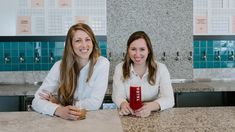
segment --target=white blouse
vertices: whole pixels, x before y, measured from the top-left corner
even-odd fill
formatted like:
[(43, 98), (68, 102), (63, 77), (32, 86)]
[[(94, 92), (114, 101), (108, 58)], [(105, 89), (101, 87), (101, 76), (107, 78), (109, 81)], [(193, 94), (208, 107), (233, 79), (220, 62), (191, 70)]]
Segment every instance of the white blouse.
[(115, 104), (119, 107), (123, 101), (129, 101), (130, 93), (129, 89), (131, 84), (132, 85), (137, 85), (141, 86), (142, 101), (144, 102), (155, 101), (160, 104), (161, 110), (162, 110), (173, 107), (174, 105), (174, 95), (170, 79), (170, 76), (168, 71), (165, 65), (161, 63), (157, 63), (158, 69), (157, 68), (156, 80), (156, 84), (154, 85), (150, 85), (147, 80), (148, 76), (148, 68), (141, 79), (138, 75), (134, 70), (132, 64), (130, 70), (131, 70), (130, 74), (130, 78), (127, 80), (123, 81), (123, 77), (122, 73), (123, 73), (122, 67), (123, 63), (124, 62), (120, 63), (116, 66), (113, 78), (113, 86), (112, 99)]
[[(100, 56), (98, 59), (96, 64), (95, 64), (93, 73), (88, 83), (86, 81), (88, 74), (89, 67), (89, 63), (87, 64), (81, 69), (79, 77), (77, 83), (77, 87), (74, 95), (74, 99), (78, 101), (74, 104), (78, 107), (79, 105), (88, 110), (95, 110), (99, 109), (102, 103), (105, 93), (107, 89), (109, 72), (109, 68), (110, 64), (108, 60), (104, 57)], [(59, 105), (46, 100), (42, 100), (39, 95), (40, 91), (41, 93), (43, 88), (44, 89), (54, 93), (55, 92), (57, 92), (59, 84), (60, 78), (60, 67), (61, 61), (57, 61), (53, 66), (49, 72), (43, 83), (40, 87), (35, 94), (35, 97), (32, 102), (32, 106), (34, 110), (40, 113), (47, 114), (53, 116), (54, 113), (57, 107), (61, 106)]]

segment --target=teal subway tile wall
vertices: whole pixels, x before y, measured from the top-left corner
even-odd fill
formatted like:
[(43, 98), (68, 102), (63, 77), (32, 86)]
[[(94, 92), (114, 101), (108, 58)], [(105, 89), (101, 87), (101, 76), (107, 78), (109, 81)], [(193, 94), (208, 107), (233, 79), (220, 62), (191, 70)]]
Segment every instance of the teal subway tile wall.
[[(50, 69), (56, 61), (60, 60), (62, 56), (64, 48), (64, 42), (62, 41), (35, 41), (26, 42), (28, 41), (23, 42), (19, 41), (20, 42), (14, 41), (9, 41), (5, 42), (1, 40), (0, 45), (0, 71), (46, 71)], [(105, 57), (107, 57), (107, 44), (106, 40), (98, 40), (99, 46), (101, 50), (101, 55)]]
[(193, 47), (194, 45), (194, 52), (193, 59), (194, 57), (193, 67), (196, 68), (234, 68), (235, 66), (234, 56), (235, 46), (235, 40), (194, 40)]

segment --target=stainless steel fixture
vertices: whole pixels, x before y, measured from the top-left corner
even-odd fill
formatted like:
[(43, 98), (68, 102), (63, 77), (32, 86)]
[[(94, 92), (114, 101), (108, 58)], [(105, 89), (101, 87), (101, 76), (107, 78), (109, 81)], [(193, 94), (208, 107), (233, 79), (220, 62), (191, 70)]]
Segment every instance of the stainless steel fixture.
[(24, 57), (23, 53), (20, 53), (19, 61), (20, 63), (24, 63), (25, 60)]
[(35, 56), (34, 60), (37, 64), (38, 63), (40, 62), (40, 58), (38, 50), (35, 50)]
[(233, 61), (234, 59), (234, 53), (235, 52), (231, 51), (231, 55), (229, 52), (228, 50), (229, 60)]
[(112, 59), (112, 55), (110, 51), (109, 54), (108, 58), (109, 56), (109, 61), (113, 60)]
[(220, 52), (219, 51), (215, 51), (215, 60), (220, 60), (221, 59)]
[(202, 54), (202, 60), (206, 61), (207, 59), (206, 51), (203, 51)]
[(167, 53), (163, 52), (163, 56), (161, 58), (162, 61), (166, 61), (166, 54)]
[(179, 53), (177, 50), (175, 60), (176, 61), (180, 60)]
[(124, 51), (122, 55), (123, 57), (122, 61), (126, 60), (125, 59), (125, 53)]
[(188, 60), (191, 61), (192, 59), (192, 51), (189, 52)]
[(5, 54), (4, 59), (5, 64), (9, 63), (11, 60), (9, 55), (7, 54)]
[(54, 57), (53, 52), (50, 52), (50, 56), (49, 59), (50, 63), (53, 63), (54, 61)]

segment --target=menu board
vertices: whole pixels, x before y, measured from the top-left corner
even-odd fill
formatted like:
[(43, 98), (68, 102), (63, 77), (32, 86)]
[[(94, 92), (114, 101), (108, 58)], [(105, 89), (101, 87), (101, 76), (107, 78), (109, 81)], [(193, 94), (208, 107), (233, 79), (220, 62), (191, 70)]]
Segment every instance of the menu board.
[(207, 16), (196, 16), (195, 19), (195, 33), (207, 33), (208, 31), (208, 26), (207, 28), (208, 24)]
[(67, 32), (71, 25), (80, 22), (88, 24), (92, 28), (96, 35), (106, 35), (106, 0), (18, 0), (16, 12), (16, 31), (16, 35), (20, 36), (25, 35), (66, 35)]

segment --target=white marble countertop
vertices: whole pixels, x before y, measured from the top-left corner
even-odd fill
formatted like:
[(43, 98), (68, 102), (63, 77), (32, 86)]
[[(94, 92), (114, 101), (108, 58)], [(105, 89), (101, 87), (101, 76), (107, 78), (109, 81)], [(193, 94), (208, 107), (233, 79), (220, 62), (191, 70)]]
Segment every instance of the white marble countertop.
[(40, 114), (35, 112), (0, 112), (0, 132), (109, 132), (113, 131), (118, 132), (123, 132), (122, 127), (120, 119), (118, 114), (116, 110), (101, 110), (99, 111), (91, 111), (87, 113), (87, 115), (86, 119), (82, 120), (74, 121), (65, 120), (57, 117), (53, 117), (45, 115)]
[(92, 111), (88, 112), (86, 120), (70, 121), (66, 120), (56, 117), (52, 117), (36, 113), (37, 112), (0, 112), (0, 131), (3, 132), (76, 132), (74, 131), (83, 132), (119, 132), (123, 131), (128, 132), (157, 132), (155, 131), (164, 132), (174, 131), (181, 132), (195, 131), (204, 132), (235, 132), (235, 107), (193, 107), (189, 108), (174, 108), (159, 112), (152, 113), (149, 117), (145, 118), (141, 118), (130, 116), (119, 116), (116, 110), (106, 110)]

